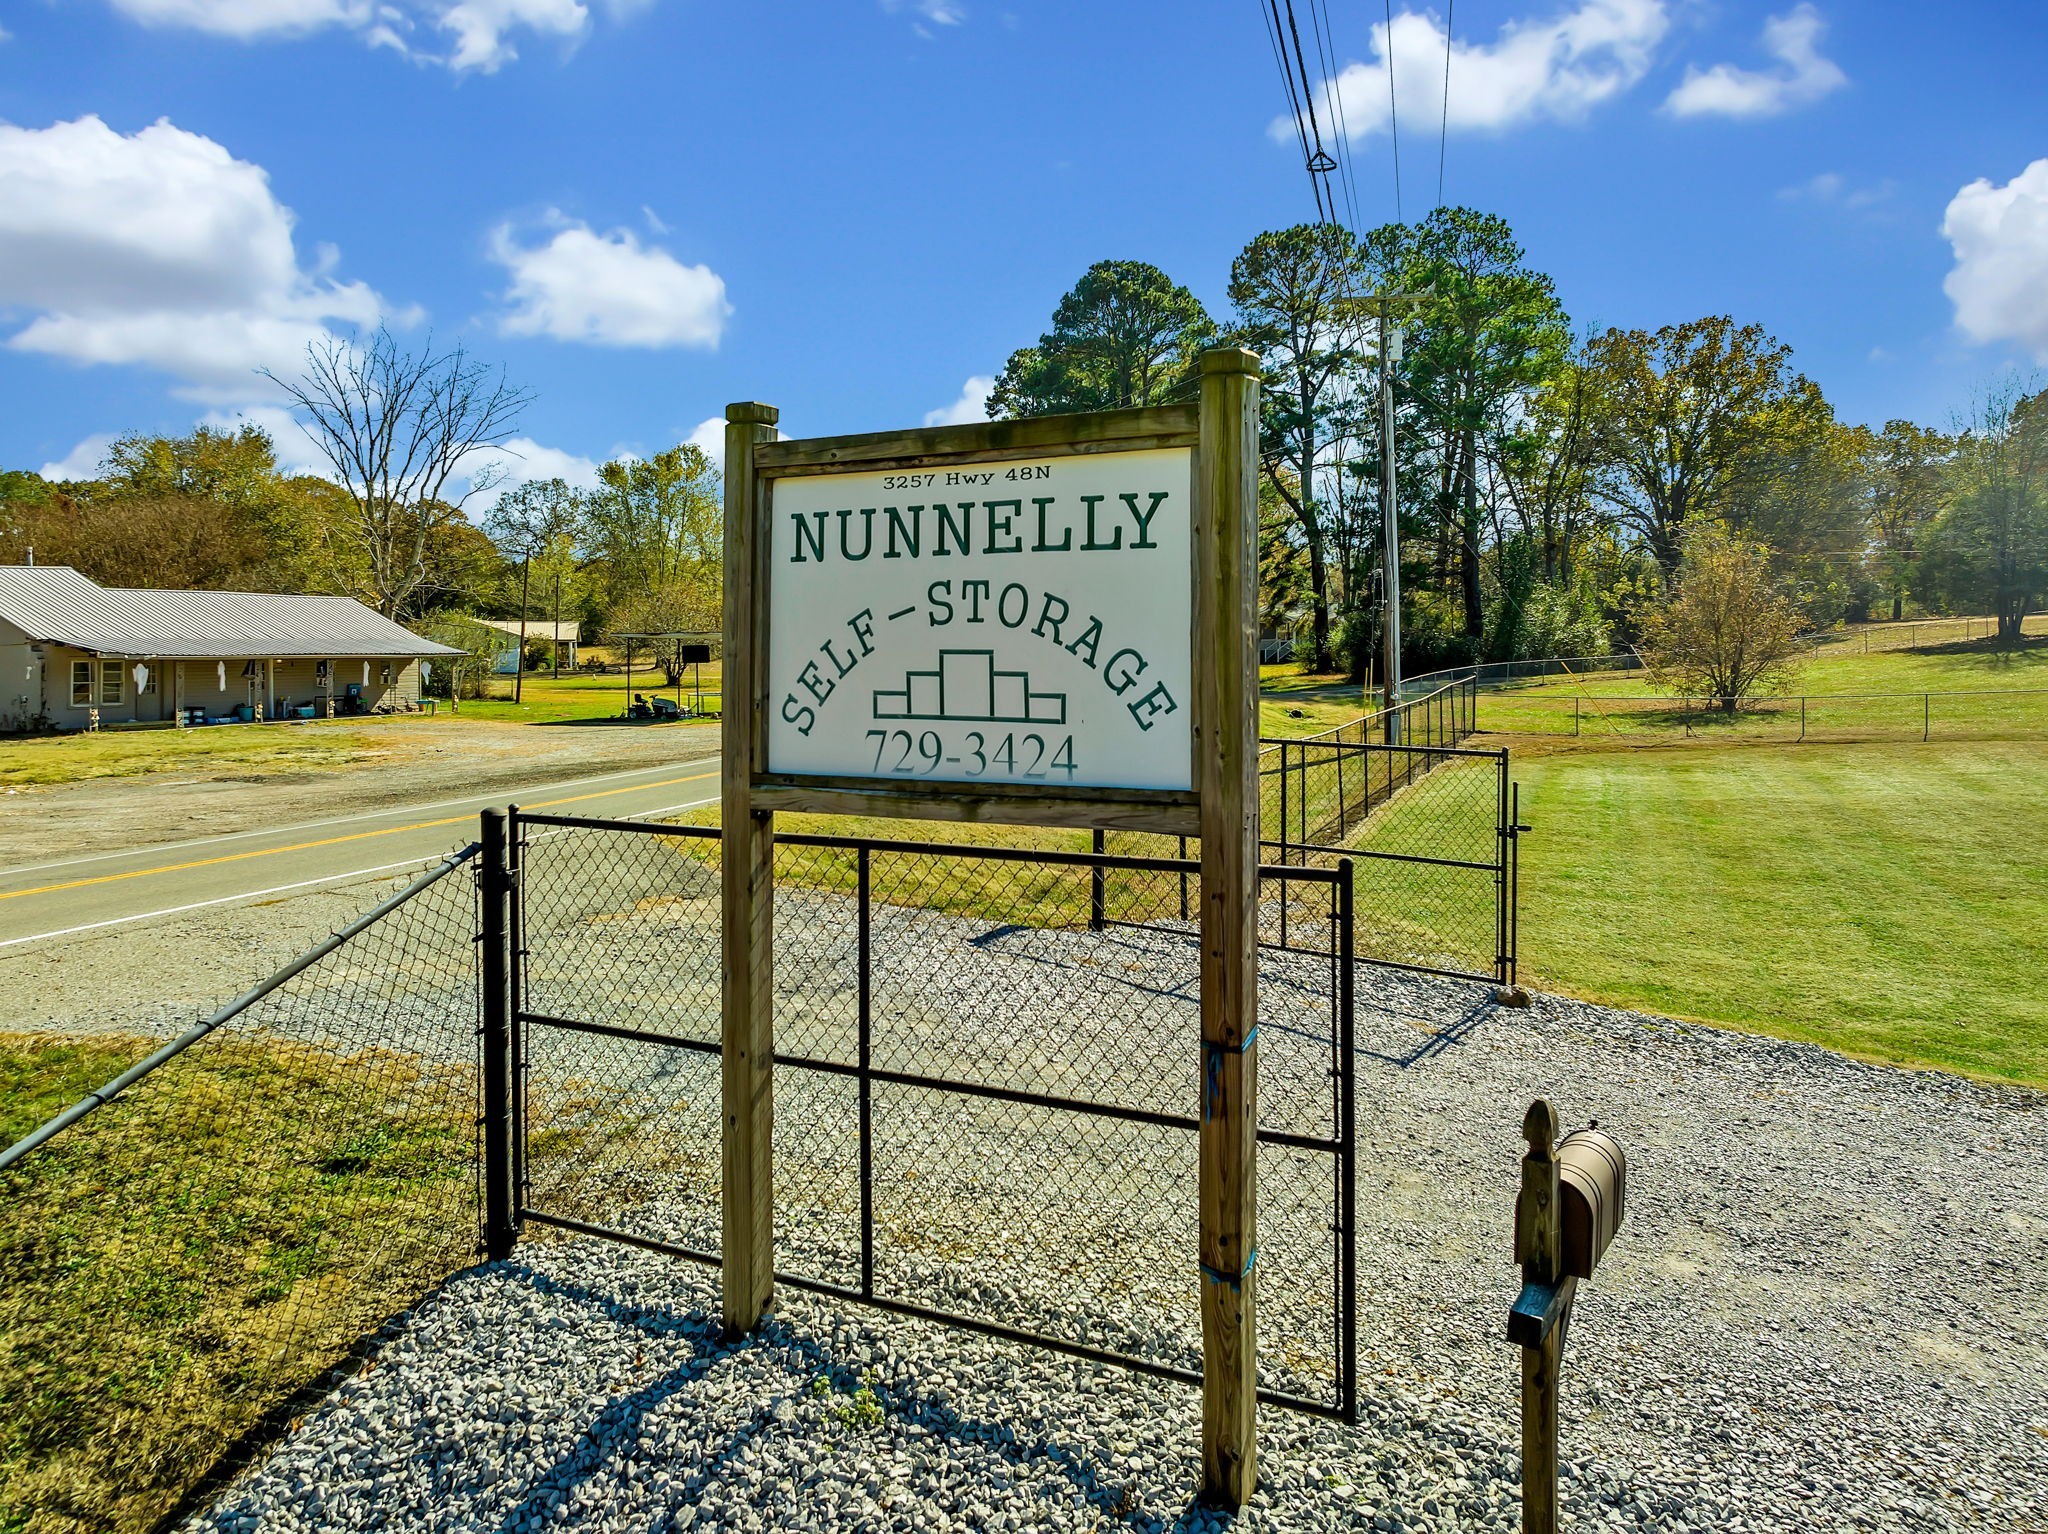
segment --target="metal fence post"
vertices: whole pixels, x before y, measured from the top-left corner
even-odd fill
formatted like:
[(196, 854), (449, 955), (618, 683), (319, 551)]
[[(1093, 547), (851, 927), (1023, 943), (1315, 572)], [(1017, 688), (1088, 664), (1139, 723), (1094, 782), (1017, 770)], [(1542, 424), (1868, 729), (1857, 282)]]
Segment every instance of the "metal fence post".
[(488, 1260), (508, 1258), (516, 1241), (511, 1093), (512, 1081), (510, 946), (510, 876), (507, 860), (506, 816), (491, 808), (482, 812), (482, 858), (480, 866), (481, 1117), (484, 1184), (484, 1245)]
[(860, 1266), (862, 1296), (873, 1299), (874, 1283), (872, 1087), (872, 903), (871, 848), (864, 844), (857, 851), (857, 909), (858, 931), (857, 974), (857, 1076), (859, 1132)]
[[(1102, 863), (1096, 862), (1090, 866), (1090, 907), (1089, 926), (1092, 931), (1103, 931), (1106, 926), (1106, 874)], [(1091, 851), (1099, 859), (1106, 852), (1106, 833), (1101, 827), (1091, 830)]]
[(1280, 764), (1279, 782), (1280, 798), (1279, 825), (1279, 862), (1287, 862), (1287, 848), (1289, 833), (1288, 743), (1284, 740), (1279, 744)]
[(1353, 861), (1345, 858), (1338, 863), (1339, 881), (1336, 887), (1338, 901), (1339, 1005), (1338, 1065), (1340, 1074), (1339, 1133), (1343, 1145), (1340, 1169), (1340, 1257), (1338, 1268), (1341, 1337), (1339, 1398), (1345, 1422), (1359, 1421), (1356, 1338), (1356, 1144), (1354, 1084), (1355, 1046), (1354, 934), (1355, 924)]
[(507, 851), (508, 895), (507, 900), (509, 1095), (515, 1233), (520, 1224), (519, 1211), (526, 1207), (529, 1185), (526, 1145), (526, 1091), (529, 1067), (527, 1026), (523, 1020), (528, 953), (526, 948), (523, 864), (525, 839), (517, 804), (507, 806)]

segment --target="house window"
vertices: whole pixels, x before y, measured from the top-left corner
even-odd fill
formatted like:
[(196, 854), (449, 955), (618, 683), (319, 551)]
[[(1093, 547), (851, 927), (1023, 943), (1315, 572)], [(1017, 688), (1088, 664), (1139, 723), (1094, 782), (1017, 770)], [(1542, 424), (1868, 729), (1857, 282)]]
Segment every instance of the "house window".
[(93, 700), (92, 663), (88, 661), (77, 661), (72, 663), (71, 674), (71, 707), (89, 707)]
[(124, 668), (120, 661), (100, 661), (98, 701), (101, 705), (120, 705), (124, 700)]

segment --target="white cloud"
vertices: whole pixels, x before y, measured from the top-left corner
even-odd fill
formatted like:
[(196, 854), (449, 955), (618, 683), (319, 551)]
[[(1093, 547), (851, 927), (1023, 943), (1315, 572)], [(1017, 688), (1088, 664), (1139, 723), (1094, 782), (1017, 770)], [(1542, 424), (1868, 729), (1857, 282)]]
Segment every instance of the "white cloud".
[(371, 23), (374, 7), (366, 0), (112, 0), (116, 9), (145, 25), (183, 27), (243, 40), (282, 35), (299, 35), (333, 26), (360, 27)]
[[(1326, 140), (1341, 130), (1356, 142), (1390, 126), (1389, 66), (1400, 113), (1411, 121), (1435, 123), (1445, 115), (1452, 130), (1502, 130), (1539, 120), (1573, 120), (1640, 81), (1670, 24), (1663, 0), (1582, 0), (1579, 5), (1547, 20), (1509, 22), (1491, 43), (1451, 42), (1448, 105), (1445, 100), (1446, 35), (1435, 17), (1403, 10), (1391, 22), (1371, 27), (1372, 63), (1350, 62), (1318, 100), (1317, 111)], [(1292, 139), (1295, 120), (1283, 116), (1271, 125), (1274, 139)]]
[[(570, 41), (580, 38), (590, 26), (590, 9), (580, 0), (112, 0), (115, 8), (144, 25), (185, 28), (244, 41), (300, 36), (326, 29), (353, 31), (371, 46), (388, 46), (410, 57), (444, 65), (458, 72), (492, 72), (518, 57), (514, 39), (519, 32)], [(624, 21), (651, 5), (654, 0), (606, 0), (603, 8), (614, 21)], [(446, 43), (439, 49), (417, 42), (423, 31), (445, 33)]]
[(685, 439), (687, 443), (697, 446), (715, 463), (722, 462), (725, 442), (726, 421), (722, 415), (706, 419), (698, 424)]
[[(882, 0), (884, 10), (892, 14), (907, 11), (924, 20), (939, 25), (959, 25), (966, 19), (967, 9), (956, 0)], [(930, 35), (923, 27), (917, 27), (921, 35)]]
[(1957, 326), (1974, 342), (2015, 342), (2048, 364), (2048, 157), (2034, 161), (2002, 187), (1982, 178), (1959, 189), (1946, 209), (1942, 230), (1952, 247), (1956, 261), (1943, 286), (1954, 306)]
[(44, 464), (38, 472), (45, 481), (75, 481), (93, 478), (116, 438), (115, 433), (95, 433), (82, 440), (61, 460)]
[(456, 71), (475, 70), (490, 74), (518, 56), (509, 36), (517, 28), (563, 38), (580, 37), (590, 16), (581, 0), (460, 0), (441, 13), (440, 26), (454, 34), (454, 46), (446, 63)]
[(620, 228), (603, 235), (551, 212), (555, 233), (540, 245), (523, 245), (508, 223), (493, 232), (492, 255), (513, 277), (507, 296), (511, 309), (498, 320), (501, 333), (623, 347), (717, 346), (730, 311), (723, 280), (706, 265), (684, 265), (659, 246), (643, 245), (632, 231)]
[(1821, 172), (1801, 183), (1780, 189), (1778, 198), (1790, 202), (1807, 202), (1854, 211), (1863, 211), (1888, 202), (1898, 190), (1898, 184), (1889, 178), (1867, 187), (1855, 187), (1839, 172)]
[(464, 466), (471, 479), (488, 467), (498, 470), (495, 488), (508, 488), (531, 481), (559, 478), (575, 488), (588, 489), (597, 485), (599, 464), (595, 460), (560, 449), (546, 446), (526, 437), (513, 438), (500, 448), (476, 453)]
[(980, 422), (987, 419), (987, 403), (995, 381), (992, 376), (976, 375), (967, 379), (960, 395), (952, 404), (927, 412), (922, 420), (926, 427)]
[(3, 343), (10, 348), (88, 364), (145, 365), (170, 373), (187, 397), (238, 403), (275, 394), (256, 374), (257, 368), (296, 369), (308, 343), (327, 334), (328, 321), (374, 326), (386, 312), (380, 297), (362, 283), (341, 283), (321, 274), (337, 257), (325, 250), (310, 271), (298, 260), (291, 211), (276, 201), (262, 167), (236, 159), (220, 144), (161, 121), (132, 135), (117, 134), (94, 115), (39, 130), (0, 124), (0, 308), (32, 316)]
[(1665, 110), (1679, 117), (1716, 115), (1737, 118), (1772, 116), (1816, 101), (1849, 83), (1841, 68), (1818, 52), (1827, 25), (1814, 6), (1802, 3), (1784, 15), (1767, 19), (1762, 32), (1762, 50), (1778, 63), (1774, 70), (1754, 71), (1723, 63), (1704, 71), (1689, 65), (1683, 79), (1664, 104)]

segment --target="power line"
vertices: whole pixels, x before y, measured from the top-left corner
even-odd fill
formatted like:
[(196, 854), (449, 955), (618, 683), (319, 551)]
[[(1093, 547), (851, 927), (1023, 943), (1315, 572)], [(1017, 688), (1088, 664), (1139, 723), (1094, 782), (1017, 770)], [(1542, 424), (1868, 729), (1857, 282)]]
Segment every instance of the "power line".
[(1314, 150), (1307, 163), (1309, 173), (1316, 184), (1319, 212), (1324, 213), (1325, 221), (1334, 222), (1334, 198), (1328, 185), (1329, 173), (1336, 169), (1336, 163), (1325, 149), (1322, 140), (1313, 87), (1305, 62), (1293, 0), (1285, 0), (1288, 27), (1303, 95), (1307, 102), (1309, 127), (1314, 141)]
[(1316, 47), (1323, 76), (1324, 95), (1335, 117), (1336, 141), (1335, 147), (1339, 170), (1338, 179), (1344, 195), (1347, 224), (1355, 235), (1358, 231), (1358, 211), (1347, 117), (1336, 62), (1337, 54), (1334, 30), (1329, 20), (1328, 0), (1311, 0), (1311, 19), (1316, 38)]
[(1304, 164), (1309, 173), (1319, 221), (1327, 221), (1329, 215), (1325, 205), (1325, 185), (1317, 172), (1308, 134), (1308, 116), (1301, 96), (1308, 83), (1304, 75), (1298, 89), (1296, 71), (1288, 56), (1285, 28), (1280, 17), (1278, 0), (1266, 0), (1261, 9), (1262, 20), (1266, 26), (1276, 65), (1280, 71)]
[(1395, 59), (1391, 0), (1384, 0), (1385, 25), (1384, 44), (1389, 93), (1391, 152), (1396, 206), (1397, 223), (1405, 222), (1402, 210), (1401, 161), (1398, 131), (1398, 111), (1395, 87), (1394, 70)]
[(1444, 205), (1445, 166), (1447, 143), (1448, 106), (1455, 14), (1455, 0), (1448, 0), (1445, 29), (1445, 56), (1441, 122), (1440, 127), (1439, 177), (1436, 205), (1439, 209)]

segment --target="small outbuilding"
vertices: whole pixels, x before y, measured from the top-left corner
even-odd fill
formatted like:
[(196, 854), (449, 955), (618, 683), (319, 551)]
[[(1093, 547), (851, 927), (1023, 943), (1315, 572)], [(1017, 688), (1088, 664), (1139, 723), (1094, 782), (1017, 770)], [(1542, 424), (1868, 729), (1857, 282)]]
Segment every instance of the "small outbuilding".
[(0, 729), (79, 729), (117, 723), (208, 723), (412, 710), (420, 705), (424, 665), (460, 658), (463, 652), (422, 638), (349, 597), (320, 595), (104, 588), (68, 566), (0, 566)]

